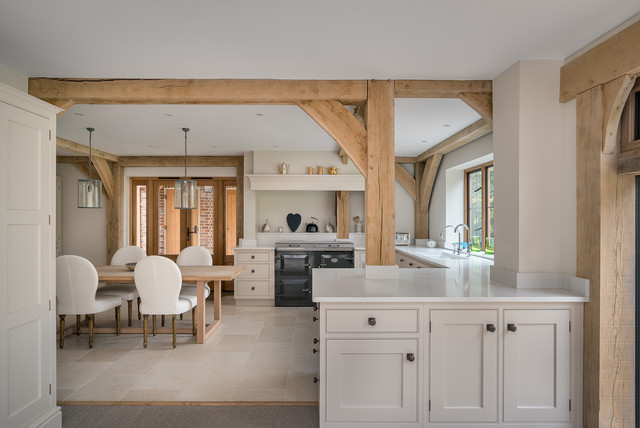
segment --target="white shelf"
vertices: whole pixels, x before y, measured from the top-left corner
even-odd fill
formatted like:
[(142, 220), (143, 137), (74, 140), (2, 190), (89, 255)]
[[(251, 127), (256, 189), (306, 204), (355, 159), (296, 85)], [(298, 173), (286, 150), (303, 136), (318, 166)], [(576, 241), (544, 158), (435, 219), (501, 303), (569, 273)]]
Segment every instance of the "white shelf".
[(246, 174), (250, 181), (250, 190), (298, 190), (311, 191), (365, 191), (365, 183), (363, 175), (330, 175), (280, 174)]

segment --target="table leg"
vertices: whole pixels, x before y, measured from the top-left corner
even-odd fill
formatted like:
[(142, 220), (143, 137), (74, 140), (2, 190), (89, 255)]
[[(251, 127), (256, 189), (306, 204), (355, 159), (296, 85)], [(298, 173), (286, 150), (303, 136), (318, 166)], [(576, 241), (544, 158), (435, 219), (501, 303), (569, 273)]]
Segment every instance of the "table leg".
[(205, 318), (205, 303), (206, 305), (205, 296), (205, 281), (197, 281), (197, 311), (196, 309), (197, 316), (196, 320), (197, 338), (197, 343), (200, 344), (204, 343), (205, 327), (206, 329)]
[(217, 320), (221, 320), (221, 281), (214, 281), (214, 319)]

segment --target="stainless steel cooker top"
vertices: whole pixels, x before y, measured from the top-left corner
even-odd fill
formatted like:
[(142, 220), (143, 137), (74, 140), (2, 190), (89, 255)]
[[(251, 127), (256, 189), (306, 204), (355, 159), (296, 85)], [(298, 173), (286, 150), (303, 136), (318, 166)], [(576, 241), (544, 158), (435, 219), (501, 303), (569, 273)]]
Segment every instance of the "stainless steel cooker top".
[(350, 241), (315, 241), (311, 242), (301, 241), (279, 241), (275, 243), (275, 249), (280, 251), (285, 250), (323, 251), (346, 251), (354, 249), (354, 243)]

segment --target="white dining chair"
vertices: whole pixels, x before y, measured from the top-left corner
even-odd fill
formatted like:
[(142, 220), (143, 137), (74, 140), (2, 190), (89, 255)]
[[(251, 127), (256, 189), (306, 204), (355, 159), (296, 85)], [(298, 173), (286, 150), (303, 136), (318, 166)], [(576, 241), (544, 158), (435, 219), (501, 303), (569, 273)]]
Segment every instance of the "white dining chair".
[[(213, 264), (212, 256), (210, 252), (207, 248), (200, 246), (191, 246), (183, 249), (178, 256), (176, 262), (178, 266), (212, 266)], [(181, 293), (181, 297), (189, 298), (193, 302), (192, 319), (193, 335), (196, 336), (196, 325), (195, 308), (197, 304), (197, 284), (193, 283), (183, 283)], [(210, 288), (208, 284), (205, 284), (205, 300), (210, 294)], [(164, 318), (161, 323), (164, 325)]]
[(101, 296), (96, 295), (98, 284), (98, 274), (93, 264), (86, 259), (73, 255), (65, 255), (57, 257), (56, 264), (56, 292), (57, 308), (60, 319), (60, 348), (64, 348), (64, 332), (66, 315), (76, 315), (76, 333), (79, 334), (80, 315), (87, 315), (89, 326), (89, 348), (93, 348), (93, 332), (95, 320), (94, 314), (116, 308), (116, 334), (120, 335), (120, 306), (122, 302), (121, 298), (109, 295)]
[(140, 310), (143, 315), (143, 347), (147, 348), (148, 324), (148, 316), (153, 314), (153, 334), (156, 334), (156, 315), (172, 315), (173, 348), (176, 348), (176, 316), (192, 309), (192, 303), (190, 299), (181, 297), (180, 292), (182, 281), (181, 273), (177, 265), (170, 259), (159, 256), (148, 256), (137, 262), (134, 274), (135, 284), (141, 299)]
[[(134, 283), (128, 283), (126, 284), (108, 284), (98, 289), (97, 295), (101, 296), (106, 295), (115, 296), (119, 296), (123, 301), (127, 301), (128, 305), (128, 326), (132, 327), (132, 304), (134, 299), (138, 299), (138, 319), (140, 319), (139, 296)], [(123, 266), (129, 263), (136, 263), (147, 255), (145, 250), (137, 246), (127, 246), (117, 250), (114, 254), (111, 261), (111, 266)]]

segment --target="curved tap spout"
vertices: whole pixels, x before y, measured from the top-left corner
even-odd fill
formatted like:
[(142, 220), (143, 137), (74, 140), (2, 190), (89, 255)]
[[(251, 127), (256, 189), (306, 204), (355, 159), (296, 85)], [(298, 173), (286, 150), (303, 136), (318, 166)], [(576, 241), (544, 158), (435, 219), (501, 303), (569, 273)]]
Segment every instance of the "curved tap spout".
[(445, 230), (448, 228), (454, 228), (454, 226), (449, 224), (450, 225), (447, 225), (441, 230), (440, 235), (440, 239), (444, 239), (445, 237)]
[[(462, 240), (461, 239), (461, 234), (459, 230), (461, 226), (467, 229), (468, 232), (470, 232), (470, 227), (465, 224), (459, 224), (454, 228), (454, 233), (458, 233), (458, 246), (457, 253), (460, 254)], [(468, 243), (467, 246), (467, 253), (470, 254), (470, 243)]]

